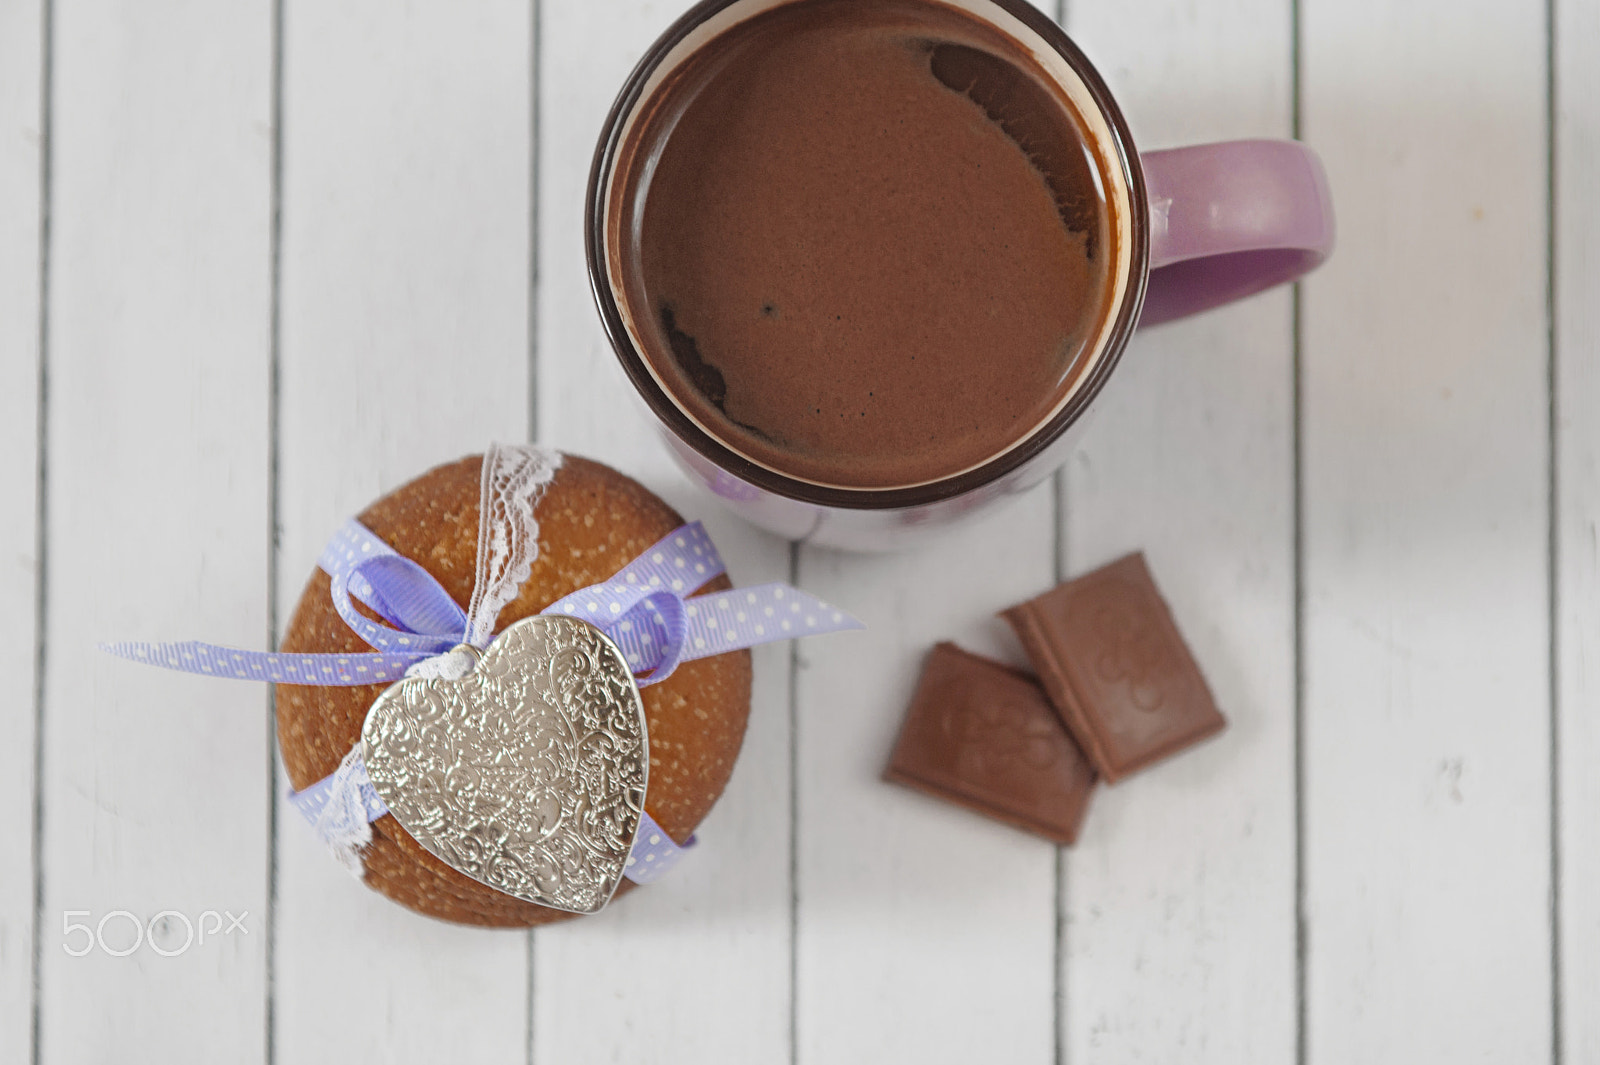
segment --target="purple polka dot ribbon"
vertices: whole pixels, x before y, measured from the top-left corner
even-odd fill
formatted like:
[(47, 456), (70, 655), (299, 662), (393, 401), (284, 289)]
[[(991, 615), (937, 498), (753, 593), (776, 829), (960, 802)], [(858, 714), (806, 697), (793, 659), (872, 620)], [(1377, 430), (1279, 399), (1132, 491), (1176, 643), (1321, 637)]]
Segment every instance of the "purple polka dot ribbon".
[[(579, 617), (601, 629), (621, 650), (641, 687), (666, 679), (679, 663), (780, 640), (863, 627), (856, 619), (793, 587), (776, 583), (688, 597), (726, 569), (704, 528), (696, 522), (679, 527), (605, 581), (574, 592), (542, 611)], [(330, 575), (330, 593), (339, 615), (375, 652), (347, 654), (272, 653), (241, 650), (196, 642), (102, 644), (102, 649), (123, 658), (182, 671), (229, 678), (324, 686), (382, 685), (401, 679), (410, 668), (466, 642), (468, 620), (464, 611), (423, 567), (400, 554), (353, 518), (344, 523), (325, 547), (318, 564)], [(679, 847), (644, 813), (624, 875), (639, 882), (652, 882), (677, 863), (692, 839)], [(313, 825), (329, 801), (331, 776), (289, 797)], [(370, 822), (389, 812), (359, 764), (352, 779)], [(384, 620), (377, 622), (355, 610), (354, 601), (362, 602)]]
[(652, 883), (662, 878), (675, 867), (685, 854), (696, 842), (692, 836), (680, 847), (653, 820), (647, 813), (641, 810), (641, 821), (624, 868), (624, 876), (641, 884)]
[[(794, 637), (862, 627), (858, 621), (818, 599), (781, 582), (684, 598), (724, 571), (723, 563), (699, 522), (679, 527), (607, 581), (572, 593), (542, 611), (580, 617), (602, 629), (623, 653), (640, 678), (641, 685), (665, 679), (677, 663)], [(665, 605), (681, 606), (684, 631), (675, 648)]]
[[(289, 797), (305, 819), (314, 825), (331, 799), (335, 775), (330, 775), (298, 792), (291, 793)], [(368, 821), (376, 821), (390, 811), (377, 792), (363, 766), (356, 769), (353, 783), (358, 792)]]

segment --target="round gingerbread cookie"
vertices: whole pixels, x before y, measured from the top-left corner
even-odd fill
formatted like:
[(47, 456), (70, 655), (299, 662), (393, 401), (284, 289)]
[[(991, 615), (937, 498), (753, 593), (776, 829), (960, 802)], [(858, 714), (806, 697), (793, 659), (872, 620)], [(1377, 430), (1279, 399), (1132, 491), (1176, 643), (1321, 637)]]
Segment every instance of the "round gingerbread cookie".
[[(674, 840), (687, 840), (723, 791), (742, 743), (750, 705), (751, 665), (748, 650), (682, 663), (669, 678), (642, 691), (651, 751), (646, 811)], [(677, 513), (638, 483), (602, 464), (568, 455), (537, 504), (538, 555), (518, 595), (496, 617), (497, 630), (536, 613), (575, 590), (606, 580), (684, 521)], [(481, 455), (438, 467), (382, 498), (357, 517), (373, 533), (427, 570), (465, 611), (472, 596), (478, 538)], [(373, 842), (362, 854), (366, 883), (396, 901), (428, 916), (473, 925), (527, 927), (576, 916), (505, 895), (456, 871), (424, 849), (388, 814), (373, 823)], [(368, 709), (385, 686), (323, 687), (281, 684), (276, 687), (278, 739), (290, 782), (299, 791), (329, 775), (358, 741)], [(280, 648), (283, 652), (362, 653), (370, 650), (334, 610), (328, 575), (318, 569), (307, 583)], [(701, 589), (705, 594), (732, 587), (723, 575)], [(633, 887), (625, 879), (617, 894)]]

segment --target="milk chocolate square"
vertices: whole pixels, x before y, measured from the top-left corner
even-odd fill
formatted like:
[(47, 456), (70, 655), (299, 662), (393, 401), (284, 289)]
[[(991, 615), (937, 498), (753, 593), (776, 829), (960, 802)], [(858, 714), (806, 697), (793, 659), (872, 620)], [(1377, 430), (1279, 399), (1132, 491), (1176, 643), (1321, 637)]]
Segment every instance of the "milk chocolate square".
[(1063, 844), (1075, 842), (1095, 779), (1092, 768), (1058, 721), (1042, 689), (1028, 674), (941, 642), (929, 654), (884, 777)]
[(1226, 723), (1150, 574), (1142, 554), (1135, 553), (1003, 612), (1018, 634), (1057, 712), (1101, 776), (1110, 784), (1220, 731)]

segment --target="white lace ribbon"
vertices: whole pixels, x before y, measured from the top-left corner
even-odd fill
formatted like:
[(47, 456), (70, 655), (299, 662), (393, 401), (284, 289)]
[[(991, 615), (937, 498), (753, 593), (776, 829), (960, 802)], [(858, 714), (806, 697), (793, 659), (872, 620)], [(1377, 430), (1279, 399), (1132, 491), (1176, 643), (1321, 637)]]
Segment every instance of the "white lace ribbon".
[(539, 524), (535, 515), (537, 503), (563, 462), (560, 453), (527, 446), (508, 446), (493, 444), (483, 462), (480, 489), (480, 520), (474, 590), (468, 612), (466, 643), (482, 649), (491, 641), (497, 614), (518, 595), (538, 554)]
[(359, 879), (364, 875), (362, 852), (370, 843), (372, 835), (366, 797), (367, 792), (374, 794), (358, 745), (347, 753), (328, 783), (328, 800), (316, 817), (313, 830), (348, 872)]

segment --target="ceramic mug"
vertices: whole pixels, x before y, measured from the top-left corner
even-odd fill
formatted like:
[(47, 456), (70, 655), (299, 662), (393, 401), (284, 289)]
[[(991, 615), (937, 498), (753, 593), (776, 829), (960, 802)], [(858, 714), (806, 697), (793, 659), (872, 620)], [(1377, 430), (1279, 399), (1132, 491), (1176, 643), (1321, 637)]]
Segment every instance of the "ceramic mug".
[(586, 246), (590, 281), (606, 332), (632, 384), (659, 421), (668, 447), (691, 478), (747, 519), (786, 538), (857, 550), (893, 549), (1039, 483), (1065, 460), (1134, 329), (1209, 309), (1300, 277), (1324, 261), (1333, 246), (1333, 212), (1323, 168), (1312, 150), (1293, 140), (1244, 140), (1141, 153), (1135, 150), (1127, 123), (1098, 73), (1059, 27), (1022, 0), (925, 0), (961, 9), (983, 20), (1028, 51), (1077, 109), (1102, 161), (1117, 234), (1112, 306), (1084, 373), (1052, 413), (1023, 438), (980, 465), (941, 479), (906, 487), (853, 489), (812, 483), (751, 460), (717, 439), (674, 401), (641, 354), (641, 342), (625, 308), (615, 197), (629, 176), (616, 168), (622, 147), (664, 80), (709, 41), (744, 20), (794, 0), (704, 0), (685, 13), (648, 50), (624, 85), (604, 127), (592, 165), (586, 205)]

